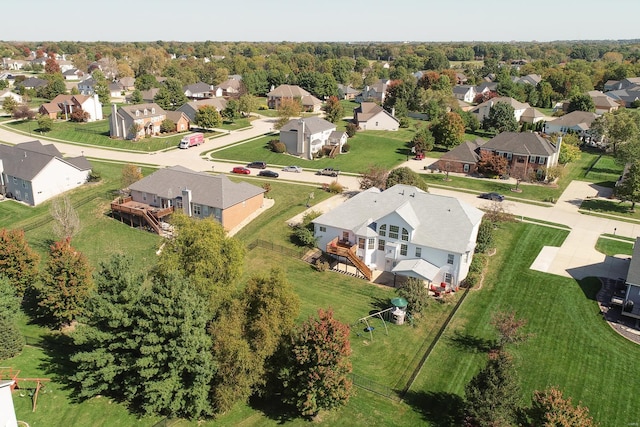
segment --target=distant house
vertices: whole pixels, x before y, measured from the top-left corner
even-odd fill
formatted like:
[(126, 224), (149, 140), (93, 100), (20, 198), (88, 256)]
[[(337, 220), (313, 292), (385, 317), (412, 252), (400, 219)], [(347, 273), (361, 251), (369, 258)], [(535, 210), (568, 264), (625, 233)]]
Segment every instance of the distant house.
[(476, 91), (479, 95), (481, 93), (492, 92), (496, 92), (497, 90), (498, 83), (496, 82), (490, 81), (486, 81), (479, 84), (481, 85), (476, 86)]
[(465, 74), (458, 72), (456, 72), (455, 75), (456, 81), (456, 85), (465, 85), (468, 80), (467, 76)]
[(117, 82), (112, 82), (108, 84), (108, 89), (110, 94), (110, 98), (122, 98), (123, 96), (124, 89), (122, 85), (118, 82), (116, 81)]
[(155, 102), (155, 97), (159, 91), (159, 88), (153, 88), (144, 91), (140, 91), (143, 102), (147, 103), (151, 103)]
[(113, 215), (132, 224), (149, 226), (159, 233), (161, 228), (159, 223), (175, 210), (180, 210), (190, 217), (201, 218), (210, 217), (221, 223), (225, 230), (229, 231), (256, 214), (259, 209), (263, 207), (265, 189), (245, 182), (234, 183), (223, 174), (213, 176), (202, 172), (197, 172), (181, 166), (174, 166), (159, 170), (135, 183), (130, 185), (130, 197), (114, 201), (111, 205)]
[(103, 119), (102, 105), (97, 94), (92, 96), (82, 95), (66, 95), (62, 94), (55, 97), (51, 102), (43, 104), (39, 109), (39, 113), (48, 116), (53, 119), (61, 117), (68, 121), (70, 115), (76, 110), (81, 109), (89, 115), (87, 122), (91, 122)]
[(302, 119), (292, 119), (280, 129), (280, 141), (284, 143), (289, 154), (295, 155), (307, 159), (313, 159), (314, 154), (325, 148), (330, 149), (332, 155), (339, 154), (343, 146), (347, 139), (346, 132), (336, 132), (336, 125), (324, 119), (317, 117), (309, 117)]
[(397, 131), (399, 128), (399, 121), (391, 114), (379, 105), (373, 102), (362, 102), (359, 107), (354, 108), (354, 120), (357, 126), (363, 130), (380, 130)]
[(311, 112), (319, 112), (323, 103), (317, 98), (302, 88), (296, 85), (281, 85), (267, 93), (267, 103), (269, 108), (274, 109), (278, 109), (282, 100), (285, 99), (298, 99), (301, 103), (304, 111)]
[(479, 149), (486, 142), (483, 140), (478, 138), (472, 141), (465, 141), (460, 144), (443, 155), (441, 157), (434, 165), (435, 169), (446, 172), (473, 174), (473, 173), (477, 172), (477, 163), (480, 159)]
[(544, 132), (547, 134), (552, 134), (556, 133), (564, 135), (569, 132), (575, 133), (581, 137), (587, 136), (592, 123), (598, 116), (597, 114), (590, 112), (578, 111), (574, 111), (554, 119), (545, 123), (544, 128)]
[(66, 81), (67, 80), (79, 80), (84, 76), (84, 72), (81, 71), (76, 68), (72, 68), (63, 72), (62, 74)]
[(78, 89), (81, 95), (92, 95), (95, 93), (95, 89), (96, 81), (91, 77), (88, 78), (78, 83)]
[(518, 77), (512, 77), (512, 81), (515, 83), (524, 84), (531, 84), (529, 85), (537, 86), (541, 81), (542, 80), (542, 76), (538, 74), (529, 74), (524, 76)]
[(3, 69), (12, 70), (21, 70), (25, 65), (29, 63), (28, 61), (24, 60), (18, 60), (10, 58), (2, 58), (2, 61)]
[(640, 77), (630, 77), (619, 81), (615, 80), (608, 80), (604, 85), (604, 92), (616, 90), (620, 90), (637, 88), (640, 84)]
[(48, 81), (46, 80), (34, 77), (30, 77), (19, 83), (15, 86), (22, 87), (25, 89), (35, 89), (46, 86), (48, 85)]
[(242, 86), (241, 79), (233, 78), (229, 78), (223, 82), (218, 85), (214, 87), (214, 92), (216, 97), (238, 97), (240, 93)]
[(505, 103), (514, 108), (514, 116), (517, 122), (520, 122), (522, 116), (527, 109), (531, 108), (530, 104), (520, 102), (510, 97), (494, 97), (474, 107), (470, 112), (475, 115), (480, 122), (483, 122), (486, 117), (488, 116), (491, 109), (496, 103)]
[(587, 93), (594, 103), (595, 107), (595, 113), (600, 115), (606, 113), (612, 112), (618, 109), (620, 105), (615, 99), (600, 91), (595, 90), (587, 92)]
[(528, 178), (531, 172), (535, 172), (539, 176), (545, 177), (547, 168), (557, 165), (559, 154), (561, 141), (559, 140), (554, 143), (536, 133), (530, 132), (504, 132), (497, 135), (479, 147), (480, 153), (485, 152), (489, 152), (506, 158), (508, 162), (509, 174), (514, 177)]
[(135, 89), (135, 78), (133, 77), (122, 77), (118, 79), (118, 82), (121, 86), (123, 90), (127, 91), (131, 91)]
[(458, 85), (453, 87), (453, 94), (456, 99), (469, 103), (473, 102), (477, 94), (475, 86), (465, 85)]
[(24, 202), (30, 205), (35, 206), (53, 197), (80, 186), (87, 182), (92, 167), (84, 156), (65, 159), (53, 144), (44, 145), (38, 140), (19, 144), (12, 146), (0, 145), (0, 191), (2, 195)]
[(482, 211), (455, 198), (431, 194), (412, 186), (398, 184), (384, 191), (373, 188), (361, 192), (313, 221), (317, 247), (330, 256), (343, 260), (348, 259), (367, 279), (371, 280), (373, 269), (419, 279), (431, 284), (444, 285), (449, 288), (460, 286), (466, 277), (473, 257), (479, 226), (483, 215)]
[(219, 112), (223, 111), (226, 107), (227, 103), (227, 100), (223, 98), (211, 98), (207, 99), (195, 101), (191, 101), (186, 103), (176, 110), (182, 112), (189, 118), (190, 123), (195, 123), (195, 117), (198, 109), (204, 106), (212, 106)]
[(184, 93), (186, 97), (193, 100), (211, 98), (213, 97), (213, 86), (202, 82), (198, 82), (198, 83), (187, 85), (183, 87)]
[(391, 81), (388, 79), (381, 79), (372, 85), (368, 85), (364, 87), (360, 95), (356, 99), (357, 101), (362, 102), (375, 102), (379, 104), (384, 103), (388, 86)]
[(191, 122), (188, 116), (184, 112), (180, 111), (165, 111), (166, 115), (166, 118), (174, 123), (176, 127), (176, 132), (185, 132), (189, 130)]
[(160, 124), (167, 118), (167, 114), (161, 107), (154, 103), (142, 104), (122, 106), (118, 108), (116, 104), (112, 104), (112, 113), (109, 119), (110, 133), (111, 137), (131, 140), (135, 140), (147, 136), (158, 135), (160, 132)]
[(22, 103), (23, 99), (21, 95), (16, 93), (7, 88), (0, 90), (0, 106), (4, 101), (5, 99), (9, 97), (14, 99), (17, 103)]
[(607, 96), (614, 100), (621, 105), (627, 108), (631, 108), (634, 107), (634, 102), (640, 100), (640, 86), (636, 86), (625, 89), (613, 90), (605, 93)]
[(353, 100), (362, 92), (360, 91), (355, 89), (349, 85), (338, 84), (338, 95), (339, 99), (349, 100)]

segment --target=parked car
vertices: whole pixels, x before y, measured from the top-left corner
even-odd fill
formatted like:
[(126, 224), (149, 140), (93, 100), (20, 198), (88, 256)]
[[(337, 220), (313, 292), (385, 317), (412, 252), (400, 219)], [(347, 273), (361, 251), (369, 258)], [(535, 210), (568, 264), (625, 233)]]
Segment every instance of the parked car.
[(302, 172), (302, 168), (298, 166), (293, 165), (291, 166), (285, 166), (287, 167), (283, 168), (283, 171), (288, 172), (293, 172), (300, 173)]
[(239, 167), (235, 167), (232, 169), (232, 173), (241, 174), (249, 174), (251, 173), (250, 169), (249, 169), (245, 167), (237, 166)]
[(315, 174), (319, 175), (328, 176), (334, 177), (337, 177), (340, 172), (340, 171), (333, 168), (325, 168), (321, 170), (320, 170)]
[(491, 193), (483, 193), (478, 196), (481, 198), (486, 199), (494, 201), (503, 201), (505, 197), (502, 195), (498, 193), (494, 192), (489, 192)]
[(277, 172), (269, 170), (261, 170), (258, 174), (258, 176), (261, 176), (273, 178), (278, 178), (279, 174)]
[(255, 161), (248, 164), (247, 167), (250, 168), (266, 169), (267, 166), (265, 162), (261, 161)]

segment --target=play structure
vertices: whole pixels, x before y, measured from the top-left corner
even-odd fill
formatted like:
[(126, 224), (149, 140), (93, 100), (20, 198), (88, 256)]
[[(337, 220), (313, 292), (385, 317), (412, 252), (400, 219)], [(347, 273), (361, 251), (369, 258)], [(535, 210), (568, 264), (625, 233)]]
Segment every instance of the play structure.
[[(375, 329), (369, 322), (370, 319), (379, 318), (382, 322), (385, 329), (385, 334), (389, 336), (387, 325), (388, 321), (398, 325), (403, 325), (406, 317), (407, 302), (404, 298), (399, 297), (391, 299), (391, 303), (392, 307), (381, 310), (359, 319), (350, 327), (353, 329), (355, 325), (362, 324), (366, 325), (363, 331), (369, 333), (370, 339), (373, 342), (373, 332)], [(360, 332), (356, 332), (358, 336), (361, 336)]]
[[(5, 380), (12, 381), (11, 390), (12, 391), (16, 389), (23, 390), (29, 390), (29, 394), (32, 398), (32, 412), (36, 411), (37, 400), (39, 392), (45, 386), (44, 383), (50, 381), (48, 378), (27, 378), (19, 376), (20, 371), (9, 367), (0, 367), (0, 380)], [(29, 386), (35, 384), (31, 387)]]

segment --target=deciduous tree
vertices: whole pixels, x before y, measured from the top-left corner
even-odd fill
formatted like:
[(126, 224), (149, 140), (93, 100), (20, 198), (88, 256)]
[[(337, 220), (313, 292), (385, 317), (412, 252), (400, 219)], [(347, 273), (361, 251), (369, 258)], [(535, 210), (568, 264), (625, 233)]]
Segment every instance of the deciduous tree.
[(382, 166), (374, 165), (370, 165), (361, 175), (358, 179), (360, 189), (365, 190), (374, 187), (382, 190), (386, 190), (387, 181), (390, 171)]
[(16, 290), (8, 278), (0, 275), (0, 307), (3, 307), (0, 311), (0, 360), (8, 359), (15, 356), (21, 352), (24, 345), (24, 339), (16, 323), (16, 319), (20, 309), (20, 300), (16, 295)]
[(593, 419), (590, 415), (587, 407), (580, 405), (574, 406), (571, 398), (565, 398), (560, 390), (556, 387), (552, 387), (542, 391), (536, 390), (532, 399), (532, 406), (526, 410), (530, 426), (555, 427), (593, 427), (596, 425)]
[(275, 126), (278, 130), (287, 123), (291, 118), (300, 116), (302, 109), (301, 101), (298, 99), (285, 98), (281, 100), (277, 111), (278, 113), (278, 119)]
[(636, 203), (640, 202), (640, 161), (636, 160), (635, 162), (631, 163), (623, 177), (622, 182), (615, 188), (615, 195), (623, 201), (632, 202), (631, 209), (634, 212)]
[(415, 278), (408, 278), (396, 292), (408, 302), (408, 311), (415, 316), (419, 316), (428, 306), (429, 295), (428, 290), (422, 280)]
[(38, 126), (38, 130), (41, 132), (48, 132), (52, 130), (53, 126), (53, 119), (52, 119), (47, 115), (40, 115), (37, 120)]
[(508, 162), (506, 158), (497, 154), (483, 150), (481, 150), (480, 154), (480, 158), (477, 164), (478, 170), (482, 174), (490, 176), (497, 176), (506, 175), (508, 167)]
[(175, 78), (167, 78), (160, 88), (157, 94), (155, 95), (154, 100), (160, 107), (166, 110), (175, 110), (186, 103), (188, 99), (184, 93), (182, 82)]
[(12, 118), (19, 120), (31, 120), (35, 117), (37, 113), (33, 110), (26, 104), (21, 104), (14, 108)]
[(428, 191), (428, 187), (426, 183), (418, 173), (407, 167), (401, 167), (392, 170), (389, 174), (386, 184), (386, 188), (389, 188), (397, 184), (402, 184), (414, 186), (424, 191)]
[(126, 164), (123, 168), (121, 174), (121, 188), (128, 188), (132, 184), (142, 179), (143, 177), (140, 167), (132, 164)]
[(9, 96), (6, 96), (4, 100), (2, 106), (4, 111), (10, 115), (13, 115), (14, 111), (18, 106), (19, 104), (13, 97)]
[(246, 93), (239, 98), (238, 103), (239, 101), (238, 108), (239, 110), (244, 117), (248, 117), (251, 113), (253, 111), (257, 110), (258, 106), (258, 99), (254, 96), (249, 93)]
[(504, 102), (495, 103), (490, 109), (488, 115), (483, 122), (483, 128), (487, 131), (496, 133), (509, 132), (507, 131), (514, 132), (518, 130), (518, 124), (515, 117), (514, 107)]
[(71, 240), (76, 233), (80, 230), (80, 220), (67, 194), (53, 200), (50, 209), (50, 213), (54, 221), (53, 228), (54, 235), (60, 239), (67, 239)]
[(196, 112), (194, 121), (196, 125), (205, 129), (210, 129), (219, 127), (222, 123), (222, 117), (221, 115), (214, 106), (204, 105), (206, 106), (199, 107)]
[(19, 229), (10, 230), (4, 229), (0, 229), (0, 276), (6, 277), (14, 288), (17, 296), (21, 299), (25, 294), (37, 281), (39, 273), (39, 266), (40, 258), (38, 254), (31, 249), (25, 237), (23, 230)]
[(434, 136), (437, 143), (449, 148), (452, 148), (460, 144), (464, 140), (465, 124), (460, 115), (454, 112), (449, 112), (444, 115), (433, 125), (432, 130)]
[(344, 109), (338, 98), (335, 96), (331, 96), (326, 102), (325, 106), (322, 108), (325, 112), (325, 117), (328, 121), (332, 123), (336, 123), (344, 117)]
[(285, 400), (296, 406), (301, 415), (308, 417), (314, 417), (321, 409), (333, 409), (345, 404), (351, 395), (352, 382), (349, 378), (352, 368), (350, 359), (351, 351), (349, 337), (349, 327), (333, 317), (333, 311), (319, 309), (317, 318), (310, 317), (299, 329), (295, 334), (292, 340), (289, 363), (281, 374), (285, 389)]
[(595, 104), (592, 98), (587, 94), (576, 94), (571, 97), (569, 103), (567, 112), (569, 113), (575, 111), (595, 112)]
[(523, 332), (522, 329), (527, 323), (526, 319), (518, 319), (514, 311), (508, 312), (498, 312), (493, 314), (491, 320), (491, 324), (495, 329), (498, 335), (497, 346), (500, 350), (507, 344), (516, 344), (524, 341), (529, 338), (529, 334)]

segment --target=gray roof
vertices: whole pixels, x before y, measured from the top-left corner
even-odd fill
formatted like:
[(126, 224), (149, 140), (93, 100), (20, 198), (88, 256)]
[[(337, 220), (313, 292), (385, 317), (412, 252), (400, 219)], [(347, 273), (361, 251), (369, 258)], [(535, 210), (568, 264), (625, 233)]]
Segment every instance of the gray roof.
[(455, 198), (427, 193), (413, 186), (398, 184), (382, 192), (375, 188), (363, 191), (337, 207), (315, 219), (313, 223), (350, 230), (361, 229), (363, 223), (371, 224), (379, 221), (395, 211), (404, 218), (406, 222), (416, 226), (410, 243), (426, 247), (430, 247), (454, 253), (462, 253), (473, 249), (473, 242), (469, 242), (474, 227), (482, 220), (482, 211)]
[(318, 133), (327, 130), (336, 130), (336, 125), (326, 120), (316, 116), (302, 119), (292, 119), (284, 125), (281, 129), (281, 131), (286, 131), (297, 130), (300, 121), (303, 121), (305, 126), (305, 135), (309, 135)]
[(637, 237), (634, 245), (632, 257), (629, 266), (626, 281), (628, 283), (640, 286), (640, 237)]
[(528, 132), (519, 133), (517, 132), (504, 132), (499, 134), (485, 143), (481, 148), (497, 151), (507, 152), (522, 155), (550, 156), (556, 152), (556, 146), (546, 139), (536, 133)]
[(155, 103), (148, 103), (144, 104), (127, 105), (121, 106), (117, 110), (119, 114), (130, 117), (132, 121), (141, 117), (136, 116), (136, 111), (140, 111), (142, 115), (145, 109), (149, 113), (144, 117), (161, 116), (166, 116), (166, 112), (159, 105)]
[(355, 119), (359, 122), (366, 122), (380, 113), (385, 114), (397, 122), (398, 120), (388, 112), (381, 106), (373, 102), (362, 102), (358, 107), (354, 108), (354, 113)]
[(217, 111), (221, 111), (225, 109), (227, 105), (227, 100), (223, 98), (209, 98), (195, 101), (191, 101), (184, 104), (176, 110), (184, 112), (191, 121), (195, 121), (195, 115), (198, 109), (204, 106), (213, 106)]
[(209, 92), (212, 90), (212, 86), (203, 82), (199, 82), (194, 84), (184, 86), (183, 88), (186, 93), (187, 90), (193, 93), (198, 93)]
[(49, 82), (46, 80), (34, 77), (31, 77), (26, 79), (22, 82), (16, 85), (18, 86), (22, 86), (26, 88), (37, 88), (42, 86), (46, 86)]
[(574, 111), (548, 122), (554, 126), (558, 126), (570, 128), (585, 123), (588, 127), (599, 116), (592, 112)]
[(0, 158), (3, 164), (4, 173), (27, 181), (32, 181), (52, 160), (57, 159), (68, 164), (79, 170), (90, 170), (91, 166), (87, 159), (83, 156), (74, 158), (63, 158), (62, 154), (57, 150), (53, 144), (43, 145), (40, 141), (36, 140), (19, 144), (12, 146), (0, 145)]
[(462, 143), (443, 155), (441, 158), (442, 161), (452, 161), (466, 163), (476, 163), (480, 158), (478, 151), (478, 148), (484, 145), (485, 141), (477, 137), (474, 141), (463, 141)]
[(260, 194), (264, 193), (264, 189), (245, 182), (235, 183), (229, 180), (227, 176), (223, 174), (213, 176), (201, 172), (197, 172), (181, 166), (172, 166), (155, 172), (130, 186), (131, 190), (139, 191), (157, 195), (164, 198), (173, 199), (182, 194), (182, 190), (187, 189), (191, 190), (193, 203), (222, 209), (226, 209)]
[(453, 87), (453, 93), (463, 95), (469, 92), (469, 90), (473, 88), (475, 90), (474, 86), (466, 85), (457, 85)]
[(271, 97), (294, 98), (302, 98), (311, 94), (299, 86), (295, 85), (291, 85), (283, 84), (274, 89), (266, 95)]

